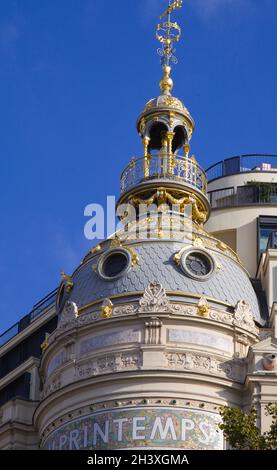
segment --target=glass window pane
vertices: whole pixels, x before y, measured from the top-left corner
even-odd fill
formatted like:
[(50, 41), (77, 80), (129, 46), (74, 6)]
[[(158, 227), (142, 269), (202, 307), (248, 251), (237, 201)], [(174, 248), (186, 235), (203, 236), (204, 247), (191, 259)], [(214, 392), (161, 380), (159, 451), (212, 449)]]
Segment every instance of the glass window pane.
[(275, 227), (274, 225), (270, 227), (262, 226), (260, 228), (260, 245), (259, 250), (260, 248), (260, 254), (266, 251), (267, 246), (270, 234), (277, 231), (277, 224)]

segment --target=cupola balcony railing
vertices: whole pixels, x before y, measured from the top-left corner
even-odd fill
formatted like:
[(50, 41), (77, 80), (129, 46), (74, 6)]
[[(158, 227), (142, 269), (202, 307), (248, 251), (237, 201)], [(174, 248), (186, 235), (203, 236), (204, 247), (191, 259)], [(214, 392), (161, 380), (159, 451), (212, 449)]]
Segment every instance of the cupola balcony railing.
[(121, 193), (124, 193), (136, 185), (153, 180), (171, 180), (180, 183), (186, 184), (200, 191), (206, 195), (207, 193), (207, 178), (205, 172), (193, 157), (191, 158), (174, 154), (164, 154), (160, 153), (136, 159), (132, 159), (121, 175)]

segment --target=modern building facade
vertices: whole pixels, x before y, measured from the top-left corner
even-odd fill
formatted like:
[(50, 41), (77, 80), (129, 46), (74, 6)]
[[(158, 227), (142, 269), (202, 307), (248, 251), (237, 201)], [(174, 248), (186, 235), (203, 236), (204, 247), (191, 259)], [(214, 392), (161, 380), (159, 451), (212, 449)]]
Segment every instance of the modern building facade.
[[(253, 405), (257, 408), (260, 428), (264, 431), (270, 424), (265, 412), (266, 404), (277, 400), (277, 369), (276, 352), (277, 318), (275, 278), (277, 261), (274, 221), (275, 211), (274, 186), (275, 174), (274, 157), (249, 157), (250, 165), (239, 157), (231, 163), (226, 160), (204, 172), (190, 152), (190, 143), (194, 127), (193, 119), (182, 101), (172, 95), (173, 84), (169, 62), (173, 53), (173, 44), (180, 36), (180, 27), (171, 21), (171, 14), (182, 2), (174, 1), (165, 13), (167, 21), (158, 26), (157, 37), (162, 44), (163, 76), (160, 83), (161, 95), (147, 103), (137, 122), (137, 130), (142, 143), (143, 157), (131, 160), (121, 175), (121, 191), (118, 203), (123, 228), (113, 236), (94, 246), (71, 275), (63, 274), (58, 291), (51, 294), (17, 325), (0, 337), (0, 449), (200, 449), (226, 449), (226, 444), (219, 428), (219, 408), (224, 405), (239, 407), (246, 411)], [(126, 216), (126, 207), (133, 207), (133, 218)], [(270, 185), (270, 191), (263, 190), (266, 182)], [(265, 192), (271, 200), (265, 202)]]

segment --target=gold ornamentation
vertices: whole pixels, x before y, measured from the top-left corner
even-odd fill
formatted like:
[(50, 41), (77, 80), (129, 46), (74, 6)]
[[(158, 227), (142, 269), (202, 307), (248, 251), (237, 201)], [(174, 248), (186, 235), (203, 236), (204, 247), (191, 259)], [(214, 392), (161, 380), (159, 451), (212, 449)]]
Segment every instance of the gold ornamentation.
[(122, 247), (122, 241), (120, 240), (116, 237), (115, 238), (111, 240), (109, 248), (118, 248)]
[[(130, 254), (131, 258), (131, 266), (134, 267), (139, 263), (139, 257), (135, 251), (135, 250), (131, 248), (128, 246), (123, 245), (123, 243), (127, 240), (122, 240), (122, 241), (117, 238), (116, 238), (112, 240), (111, 241), (110, 245), (107, 251), (117, 248), (122, 248), (128, 252)], [(101, 256), (99, 260), (98, 258), (98, 263), (92, 265), (92, 268), (95, 273), (97, 270), (98, 264), (101, 259)], [(105, 254), (102, 255), (102, 256), (103, 257)]]
[(132, 261), (132, 267), (136, 266), (139, 262), (139, 257), (135, 251), (129, 247), (125, 247), (127, 246), (123, 247), (130, 253)]
[[(158, 41), (167, 46), (171, 45), (173, 42), (177, 42), (180, 40), (181, 34), (181, 29), (177, 22), (171, 23), (173, 22), (168, 21), (164, 23), (162, 23), (157, 25), (156, 37)], [(172, 32), (171, 38), (169, 38), (163, 34), (165, 29), (169, 28), (173, 31)]]
[(189, 144), (185, 144), (184, 147), (185, 154), (186, 158), (189, 158), (190, 145)]
[(173, 112), (169, 112), (169, 123), (170, 127), (172, 127), (174, 123), (175, 117), (175, 113)]
[(191, 127), (191, 124), (188, 129), (188, 138), (190, 142), (192, 135), (193, 131), (193, 127)]
[(228, 248), (226, 244), (221, 241), (218, 241), (217, 245), (215, 246), (218, 248), (222, 251), (225, 252), (227, 249)]
[(171, 70), (169, 66), (170, 62), (177, 63), (177, 60), (174, 55), (175, 51), (173, 44), (179, 41), (181, 36), (181, 29), (176, 22), (171, 22), (171, 17), (172, 11), (182, 7), (182, 0), (175, 0), (172, 4), (169, 1), (169, 5), (165, 12), (161, 15), (161, 19), (167, 15), (167, 21), (163, 23), (157, 25), (156, 33), (156, 37), (163, 47), (158, 49), (158, 54), (162, 57), (161, 62), (163, 65), (164, 73), (164, 77), (160, 84), (161, 89), (165, 94), (169, 94), (173, 86), (173, 82), (169, 76)]
[(102, 248), (100, 244), (99, 244), (91, 250), (91, 253), (94, 254), (99, 253), (97, 252), (101, 251)]
[[(149, 178), (154, 179), (167, 179), (169, 176), (172, 181), (174, 181), (186, 184), (205, 194), (207, 193), (207, 178), (205, 172), (195, 160), (191, 158), (187, 158), (180, 155), (172, 154), (166, 151), (159, 154), (153, 154), (149, 155)], [(143, 182), (144, 176), (144, 169), (145, 155), (143, 158), (133, 159), (123, 172), (121, 179), (121, 193), (125, 193), (131, 187), (133, 187)], [(171, 160), (172, 165), (168, 166)]]
[[(140, 122), (140, 130), (141, 134), (143, 134), (145, 130), (146, 126), (145, 122), (145, 118), (143, 117)], [(147, 109), (147, 104), (146, 107)]]
[(74, 285), (74, 283), (71, 276), (68, 275), (64, 272), (62, 272), (61, 275), (62, 281), (65, 287), (66, 292), (70, 292), (72, 289)]
[(171, 67), (167, 65), (165, 65), (163, 69), (164, 71), (164, 75), (160, 83), (160, 88), (162, 92), (166, 93), (170, 93), (173, 87), (173, 81), (170, 76)]
[(203, 240), (199, 237), (197, 237), (194, 239), (193, 246), (198, 247), (202, 247), (204, 244)]
[(160, 17), (160, 19), (168, 15), (174, 10), (182, 7), (183, 0), (175, 0), (167, 9)]
[(180, 100), (172, 96), (166, 96), (163, 100), (163, 105), (169, 107), (176, 108), (182, 110), (186, 109), (183, 105)]
[(198, 315), (204, 317), (208, 317), (209, 315), (209, 306), (206, 298), (205, 297), (201, 297), (198, 304)]
[(46, 332), (45, 339), (41, 345), (41, 349), (43, 352), (46, 351), (46, 350), (49, 346), (48, 340), (49, 334), (47, 333)]
[(174, 255), (174, 260), (178, 267), (180, 265), (181, 257), (184, 250), (183, 248), (182, 250), (181, 250), (177, 253)]
[(105, 299), (102, 304), (101, 309), (101, 318), (106, 319), (110, 318), (112, 316), (113, 312), (113, 304), (110, 299)]
[(207, 212), (202, 205), (199, 209), (199, 203), (193, 196), (188, 193), (185, 193), (185, 196), (181, 198), (177, 198), (172, 195), (167, 189), (162, 187), (157, 189), (155, 193), (150, 197), (146, 199), (141, 198), (136, 196), (132, 197), (129, 202), (134, 205), (137, 206), (141, 204), (150, 205), (157, 201), (158, 207), (159, 209), (161, 205), (167, 204), (176, 205), (180, 206), (180, 211), (184, 212), (186, 207), (191, 204), (192, 208), (192, 216), (193, 220), (199, 224), (203, 224), (206, 220), (207, 216)]
[[(148, 101), (145, 106), (145, 111), (146, 111), (152, 108), (153, 107), (154, 107), (153, 101), (156, 101), (152, 99)], [(145, 118), (142, 118), (144, 122), (144, 127), (145, 125)], [(145, 128), (144, 130), (141, 132), (144, 132)]]
[[(181, 101), (177, 98), (173, 97), (170, 95), (163, 95), (159, 98), (159, 102), (155, 99), (151, 99), (145, 106), (144, 112), (148, 112), (149, 110), (153, 109), (153, 113), (151, 115), (151, 119), (155, 122), (160, 122), (160, 117), (164, 115), (163, 111), (159, 111), (159, 108), (168, 108), (172, 109), (171, 114), (169, 117), (169, 123), (171, 127), (177, 114), (179, 118), (183, 118), (182, 123), (186, 129), (188, 134), (189, 140), (192, 135), (192, 127), (191, 121), (192, 119), (190, 115), (189, 111)], [(141, 134), (143, 135), (144, 130)], [(174, 113), (175, 110), (176, 115)]]

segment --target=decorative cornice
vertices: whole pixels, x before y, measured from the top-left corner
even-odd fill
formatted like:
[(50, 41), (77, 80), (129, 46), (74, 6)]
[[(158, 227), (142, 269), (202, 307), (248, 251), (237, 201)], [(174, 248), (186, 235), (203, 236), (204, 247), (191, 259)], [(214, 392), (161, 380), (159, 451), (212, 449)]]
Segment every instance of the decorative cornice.
[[(237, 305), (234, 314), (230, 312), (217, 310), (209, 303), (214, 300), (209, 298), (194, 294), (194, 298), (199, 299), (198, 304), (190, 305), (170, 300), (163, 286), (156, 281), (152, 281), (147, 287), (143, 293), (136, 293), (136, 295), (142, 295), (141, 300), (122, 305), (114, 305), (109, 298), (103, 301), (99, 301), (95, 304), (99, 305), (99, 309), (95, 311), (86, 314), (80, 315), (80, 310), (74, 302), (67, 302), (56, 330), (48, 337), (48, 345), (53, 344), (58, 337), (71, 330), (76, 330), (82, 327), (98, 321), (107, 321), (110, 317), (114, 320), (127, 315), (140, 316), (150, 315), (156, 317), (158, 314), (163, 315), (178, 315), (202, 318), (202, 321), (209, 320), (215, 321), (231, 327), (242, 329), (252, 335), (258, 337), (259, 331), (255, 324), (253, 314), (250, 306), (245, 300), (241, 300)], [(180, 291), (175, 294), (180, 296)]]

